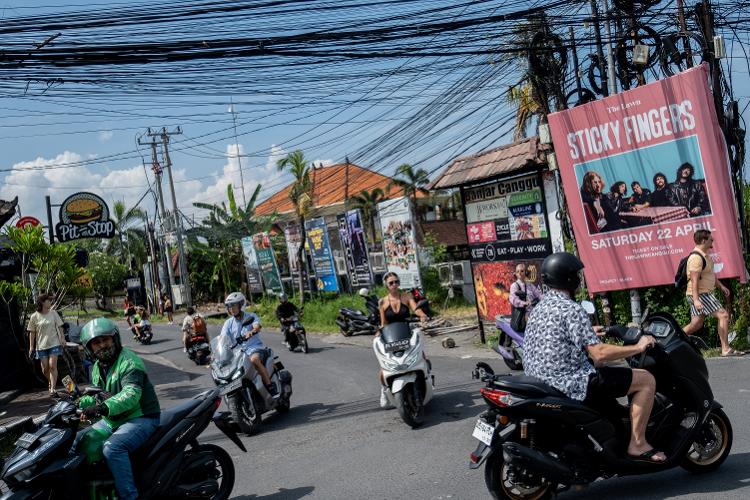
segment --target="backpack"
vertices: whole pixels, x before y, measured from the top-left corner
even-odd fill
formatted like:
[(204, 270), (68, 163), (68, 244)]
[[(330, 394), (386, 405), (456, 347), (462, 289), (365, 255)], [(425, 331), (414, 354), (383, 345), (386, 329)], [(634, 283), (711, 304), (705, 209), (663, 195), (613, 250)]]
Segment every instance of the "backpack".
[(193, 318), (193, 330), (195, 334), (207, 334), (207, 326), (204, 318), (199, 315), (195, 315)]
[(706, 266), (706, 261), (702, 254), (693, 250), (691, 253), (681, 259), (679, 262), (675, 276), (675, 280), (674, 283), (676, 288), (686, 288), (688, 282), (687, 269), (687, 263), (690, 256), (694, 254), (700, 256), (702, 261), (702, 271)]

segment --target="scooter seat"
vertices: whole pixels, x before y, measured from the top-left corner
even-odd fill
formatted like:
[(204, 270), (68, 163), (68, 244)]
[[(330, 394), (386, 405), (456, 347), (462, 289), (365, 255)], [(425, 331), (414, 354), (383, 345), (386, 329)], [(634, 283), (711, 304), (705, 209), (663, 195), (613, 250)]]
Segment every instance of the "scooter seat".
[(525, 395), (532, 397), (545, 397), (550, 396), (566, 398), (565, 394), (537, 378), (523, 375), (502, 375), (494, 378), (493, 385), (496, 389), (506, 390), (514, 394)]
[(159, 425), (154, 433), (135, 453), (146, 452), (154, 448), (158, 443), (177, 423), (188, 415), (203, 402), (201, 399), (191, 399), (161, 412)]

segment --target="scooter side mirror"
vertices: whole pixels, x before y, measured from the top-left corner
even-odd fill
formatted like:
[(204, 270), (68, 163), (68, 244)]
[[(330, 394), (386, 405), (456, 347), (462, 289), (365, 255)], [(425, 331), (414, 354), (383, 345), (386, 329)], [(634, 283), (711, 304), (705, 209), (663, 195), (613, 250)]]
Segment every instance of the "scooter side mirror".
[(596, 310), (595, 306), (592, 302), (585, 300), (581, 302), (581, 306), (583, 307), (587, 314), (591, 315), (595, 314)]

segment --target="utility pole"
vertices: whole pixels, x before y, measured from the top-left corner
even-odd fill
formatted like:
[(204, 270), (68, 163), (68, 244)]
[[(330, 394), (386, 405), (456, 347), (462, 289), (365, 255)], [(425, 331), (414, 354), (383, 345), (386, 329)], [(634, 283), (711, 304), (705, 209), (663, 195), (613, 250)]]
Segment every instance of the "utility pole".
[(608, 71), (606, 65), (602, 46), (601, 29), (599, 19), (598, 8), (596, 0), (590, 0), (592, 18), (595, 36), (601, 81), (602, 92), (605, 97), (609, 96)]
[(230, 96), (230, 110), (232, 114), (236, 152), (239, 169), (241, 184), (242, 195), (243, 203), (243, 211), (247, 205), (243, 175), (242, 168), (240, 153), (239, 149), (237, 129), (236, 115), (235, 108), (233, 104), (233, 100)]
[(605, 23), (605, 27), (607, 39), (607, 63), (608, 71), (609, 91), (610, 95), (614, 95), (617, 93), (615, 72), (615, 67), (613, 54), (611, 25), (610, 14), (610, 10), (608, 0), (604, 0), (604, 7), (607, 18)]
[(169, 141), (171, 136), (182, 134), (182, 130), (179, 126), (176, 130), (169, 132), (164, 128), (157, 132), (152, 132), (149, 128), (148, 135), (152, 137), (160, 137), (162, 141), (162, 150), (165, 166), (167, 171), (173, 205), (172, 222), (172, 228), (176, 234), (177, 240), (179, 267), (180, 266), (181, 283), (183, 286), (184, 295), (183, 299), (186, 305), (192, 306), (192, 302), (190, 286), (188, 279), (188, 275), (187, 264), (185, 256), (183, 239), (182, 222), (180, 218), (177, 204), (172, 171), (172, 163), (169, 154)]
[[(157, 195), (160, 214), (163, 226), (168, 226), (168, 222), (164, 205), (163, 194), (161, 183), (162, 168), (159, 163), (157, 153), (157, 142), (153, 139), (148, 142), (142, 142), (139, 138), (139, 144), (144, 145), (150, 145), (152, 152), (152, 170), (154, 174), (157, 187)], [(171, 288), (175, 283), (174, 277), (171, 264), (171, 258), (168, 247), (163, 236), (162, 230), (162, 247), (166, 256), (165, 261), (165, 265), (169, 282), (169, 292), (171, 297)], [(164, 231), (168, 228), (164, 227)], [(158, 304), (158, 296), (157, 301)]]

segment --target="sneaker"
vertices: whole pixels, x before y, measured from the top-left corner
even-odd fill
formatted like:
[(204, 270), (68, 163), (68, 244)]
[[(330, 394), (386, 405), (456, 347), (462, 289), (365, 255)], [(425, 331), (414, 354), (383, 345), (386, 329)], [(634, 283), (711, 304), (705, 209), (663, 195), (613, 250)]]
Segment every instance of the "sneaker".
[(391, 405), (388, 399), (386, 394), (387, 388), (385, 387), (381, 387), (380, 400), (380, 406), (382, 409), (386, 409), (391, 407)]

